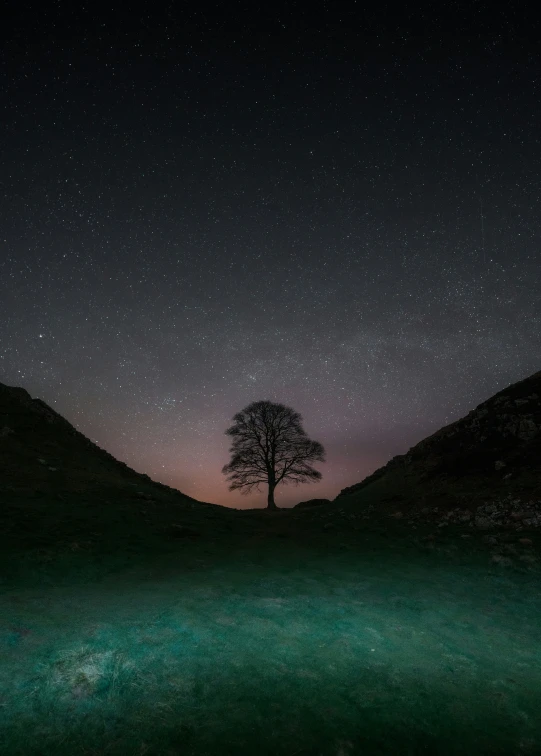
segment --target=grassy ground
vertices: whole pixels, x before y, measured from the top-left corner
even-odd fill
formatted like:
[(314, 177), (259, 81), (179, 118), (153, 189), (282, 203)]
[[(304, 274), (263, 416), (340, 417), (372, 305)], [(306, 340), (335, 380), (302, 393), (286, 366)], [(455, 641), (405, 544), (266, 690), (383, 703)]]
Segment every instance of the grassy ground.
[[(494, 547), (486, 546), (478, 535), (450, 530), (427, 541), (427, 532), (393, 524), (342, 520), (326, 531), (315, 514), (232, 513), (235, 518), (195, 513), (200, 537), (164, 538), (150, 530), (121, 537), (121, 526), (101, 540), (68, 534), (54, 545), (34, 535), (10, 553), (4, 543), (0, 605), (0, 754), (172, 756), (176, 755), (347, 756), (374, 754), (541, 754), (541, 587), (536, 536), (521, 531), (497, 549), (506, 555), (503, 562), (492, 562)], [(517, 538), (532, 537), (534, 544), (520, 545)], [(125, 521), (117, 512), (110, 521)]]

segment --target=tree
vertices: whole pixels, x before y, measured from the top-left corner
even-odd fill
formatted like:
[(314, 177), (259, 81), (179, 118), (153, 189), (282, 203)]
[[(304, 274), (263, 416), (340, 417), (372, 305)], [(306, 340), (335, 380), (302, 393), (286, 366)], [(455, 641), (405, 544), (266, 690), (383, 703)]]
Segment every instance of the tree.
[(302, 482), (321, 480), (322, 475), (308, 464), (314, 461), (325, 462), (323, 446), (318, 442), (309, 440), (301, 425), (302, 416), (289, 407), (267, 401), (259, 401), (251, 404), (233, 417), (234, 424), (224, 432), (233, 438), (233, 443), (230, 449), (231, 461), (223, 467), (222, 473), (229, 476), (229, 490), (240, 490), (243, 495), (248, 493), (255, 487), (258, 491), (261, 483), (268, 483), (267, 509), (277, 509), (274, 499), (274, 491), (278, 484), (292, 482), (296, 485)]

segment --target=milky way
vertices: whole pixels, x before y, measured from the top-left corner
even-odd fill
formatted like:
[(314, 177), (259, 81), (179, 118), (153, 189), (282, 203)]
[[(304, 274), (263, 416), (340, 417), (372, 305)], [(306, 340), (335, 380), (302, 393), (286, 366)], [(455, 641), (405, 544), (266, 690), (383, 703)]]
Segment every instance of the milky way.
[(129, 465), (200, 500), (241, 507), (263, 506), (266, 492), (245, 497), (228, 490), (221, 468), (229, 459), (229, 440), (224, 433), (234, 414), (253, 401), (267, 399), (289, 405), (302, 414), (307, 435), (323, 444), (328, 454), (321, 483), (277, 489), (278, 506), (313, 497), (333, 497), (436, 429), (458, 418), (497, 391), (541, 368), (540, 139), (541, 65), (529, 18), (498, 17), (492, 5), (489, 22), (459, 14), (446, 18), (381, 17), (329, 10), (308, 17), (294, 4), (221, 16), (171, 6), (139, 16), (120, 9), (99, 14), (76, 7), (17, 12), (3, 33), (0, 271), (0, 380), (44, 399), (88, 436)]

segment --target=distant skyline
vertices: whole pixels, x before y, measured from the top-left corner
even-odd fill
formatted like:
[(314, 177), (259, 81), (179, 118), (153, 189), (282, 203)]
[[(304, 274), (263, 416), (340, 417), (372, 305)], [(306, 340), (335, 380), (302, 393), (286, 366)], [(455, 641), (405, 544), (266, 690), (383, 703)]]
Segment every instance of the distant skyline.
[(207, 12), (198, 6), (151, 8), (141, 17), (122, 8), (97, 11), (74, 5), (28, 8), (15, 6), (1, 33), (2, 92), (0, 282), (0, 382), (23, 387), (52, 406), (86, 435), (133, 468), (202, 501), (247, 508), (265, 505), (266, 488), (247, 497), (229, 491), (221, 469), (229, 460), (226, 432), (235, 413), (258, 399), (282, 403), (301, 413), (306, 434), (326, 447), (321, 483), (277, 488), (278, 507), (317, 497), (332, 498), (423, 438), (465, 414), (499, 390), (541, 369), (540, 133), (541, 71), (537, 21), (524, 10), (477, 3), (428, 16), (420, 11), (355, 10), (356, 6), (311, 8), (291, 4)]

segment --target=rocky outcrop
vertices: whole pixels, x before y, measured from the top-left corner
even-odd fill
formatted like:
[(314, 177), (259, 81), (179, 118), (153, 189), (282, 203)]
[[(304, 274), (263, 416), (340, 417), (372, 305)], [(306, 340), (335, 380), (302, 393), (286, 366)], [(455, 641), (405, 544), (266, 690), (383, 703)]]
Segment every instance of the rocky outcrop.
[[(414, 510), (408, 514), (407, 520), (410, 524), (431, 521), (439, 528), (455, 525), (465, 525), (476, 530), (491, 530), (497, 528), (503, 528), (518, 531), (525, 529), (541, 527), (541, 500), (533, 500), (525, 501), (508, 494), (501, 498), (481, 504), (472, 509), (457, 507), (443, 512), (439, 507)], [(402, 518), (402, 512), (394, 512), (391, 516)]]

